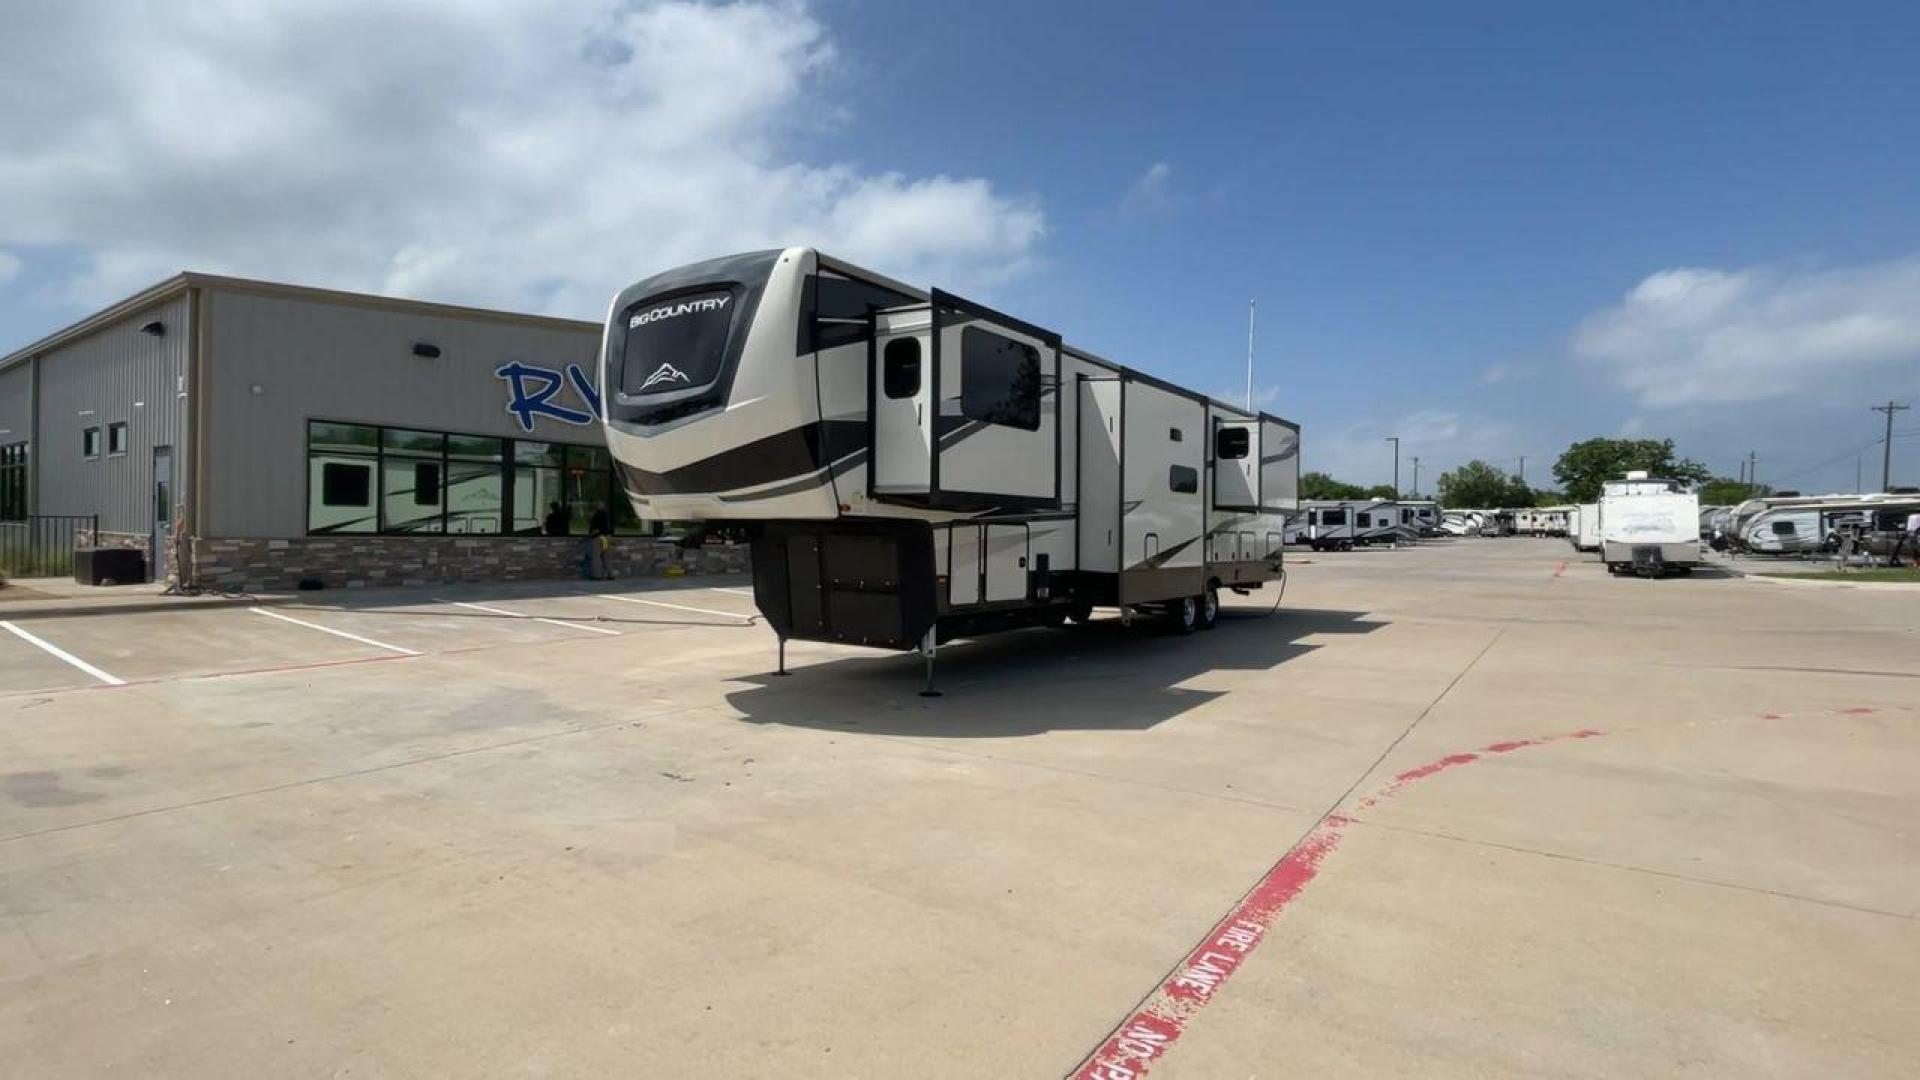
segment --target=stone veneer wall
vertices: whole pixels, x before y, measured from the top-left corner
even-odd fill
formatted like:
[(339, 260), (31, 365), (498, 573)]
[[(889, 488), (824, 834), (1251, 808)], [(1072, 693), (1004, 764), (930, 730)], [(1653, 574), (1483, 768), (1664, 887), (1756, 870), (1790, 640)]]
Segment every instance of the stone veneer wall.
[[(256, 591), (294, 590), (303, 579), (317, 579), (330, 589), (447, 583), (580, 578), (583, 538), (534, 536), (458, 537), (329, 536), (292, 539), (195, 539), (192, 543), (193, 582), (202, 587)], [(615, 537), (607, 560), (614, 577), (658, 576), (677, 563), (688, 574), (744, 572), (749, 567), (749, 552), (745, 546), (708, 546), (688, 551), (671, 542), (641, 537)]]

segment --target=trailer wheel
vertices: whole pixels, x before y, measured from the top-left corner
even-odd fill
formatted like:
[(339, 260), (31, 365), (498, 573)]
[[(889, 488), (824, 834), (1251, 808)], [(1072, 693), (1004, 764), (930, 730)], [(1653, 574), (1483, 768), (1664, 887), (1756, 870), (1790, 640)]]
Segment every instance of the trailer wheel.
[(1209, 583), (1200, 599), (1197, 628), (1201, 630), (1210, 630), (1216, 626), (1220, 608), (1218, 587)]
[(1167, 621), (1170, 632), (1180, 635), (1190, 634), (1197, 628), (1199, 619), (1200, 598), (1189, 596), (1173, 602), (1167, 608), (1168, 617)]

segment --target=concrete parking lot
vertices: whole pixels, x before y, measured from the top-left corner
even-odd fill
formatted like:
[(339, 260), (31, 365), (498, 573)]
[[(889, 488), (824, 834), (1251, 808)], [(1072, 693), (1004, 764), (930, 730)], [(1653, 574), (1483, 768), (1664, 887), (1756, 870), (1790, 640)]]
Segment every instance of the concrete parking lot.
[(1236, 600), (1218, 630), (1177, 639), (1117, 625), (1006, 634), (944, 651), (941, 699), (922, 699), (912, 658), (798, 643), (789, 679), (770, 676), (775, 645), (739, 582), (478, 587), (105, 612), (0, 610), (0, 1070), (18, 1076), (1355, 1076), (1910, 1076), (1920, 1055), (1920, 603), (1911, 591), (1785, 586), (1711, 573), (1663, 581), (1614, 579), (1558, 541), (1509, 538), (1296, 558), (1284, 605), (1268, 618), (1271, 594)]

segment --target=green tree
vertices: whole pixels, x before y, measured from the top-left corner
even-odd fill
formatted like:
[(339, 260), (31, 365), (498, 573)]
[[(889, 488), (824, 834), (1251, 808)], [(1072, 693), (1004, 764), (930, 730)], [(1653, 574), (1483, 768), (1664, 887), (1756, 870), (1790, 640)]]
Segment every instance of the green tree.
[(1364, 496), (1368, 498), (1391, 500), (1398, 498), (1392, 484), (1378, 484), (1365, 489)]
[(1439, 502), (1444, 506), (1466, 508), (1529, 507), (1535, 505), (1535, 494), (1522, 482), (1483, 461), (1474, 460), (1453, 470), (1442, 473), (1438, 481)]
[(1366, 490), (1359, 486), (1335, 480), (1325, 473), (1309, 471), (1301, 474), (1299, 488), (1301, 498), (1316, 500), (1337, 500), (1358, 499), (1366, 496)]
[(1696, 461), (1676, 457), (1673, 440), (1593, 438), (1573, 444), (1554, 465), (1553, 474), (1563, 486), (1567, 500), (1583, 503), (1597, 502), (1604, 481), (1618, 479), (1626, 471), (1643, 470), (1653, 477), (1697, 483), (1707, 480), (1711, 474), (1705, 466)]
[(1727, 506), (1736, 505), (1749, 499), (1762, 497), (1771, 493), (1772, 489), (1769, 485), (1755, 485), (1718, 476), (1708, 481), (1698, 489), (1698, 498), (1702, 505), (1718, 505)]

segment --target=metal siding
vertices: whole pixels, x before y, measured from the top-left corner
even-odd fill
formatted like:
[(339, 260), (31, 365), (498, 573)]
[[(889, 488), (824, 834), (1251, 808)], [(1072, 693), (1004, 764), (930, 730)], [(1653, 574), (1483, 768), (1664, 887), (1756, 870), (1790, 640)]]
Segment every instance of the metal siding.
[(32, 362), (23, 362), (0, 371), (0, 445), (29, 441), (32, 421)]
[[(306, 422), (312, 418), (598, 445), (605, 444), (600, 425), (575, 426), (542, 416), (528, 433), (508, 411), (509, 390), (494, 369), (513, 360), (557, 370), (576, 363), (595, 382), (599, 329), (523, 326), (494, 321), (224, 290), (208, 290), (207, 300), (207, 536), (243, 538), (301, 537), (306, 531)], [(584, 411), (586, 406), (569, 385), (553, 401)], [(415, 357), (412, 348), (425, 341), (442, 349), (437, 360)]]
[[(152, 451), (157, 446), (179, 446), (181, 402), (179, 391), (190, 340), (186, 297), (179, 296), (169, 302), (134, 313), (91, 334), (39, 356), (40, 393), (39, 444), (32, 449), (36, 480), (36, 512), (51, 515), (99, 513), (102, 530), (144, 534), (152, 529)], [(118, 420), (128, 423), (128, 450), (123, 456), (106, 454), (107, 427)], [(100, 426), (103, 452), (97, 460), (82, 457), (82, 428)], [(158, 319), (166, 328), (162, 337), (142, 333), (139, 328)]]

